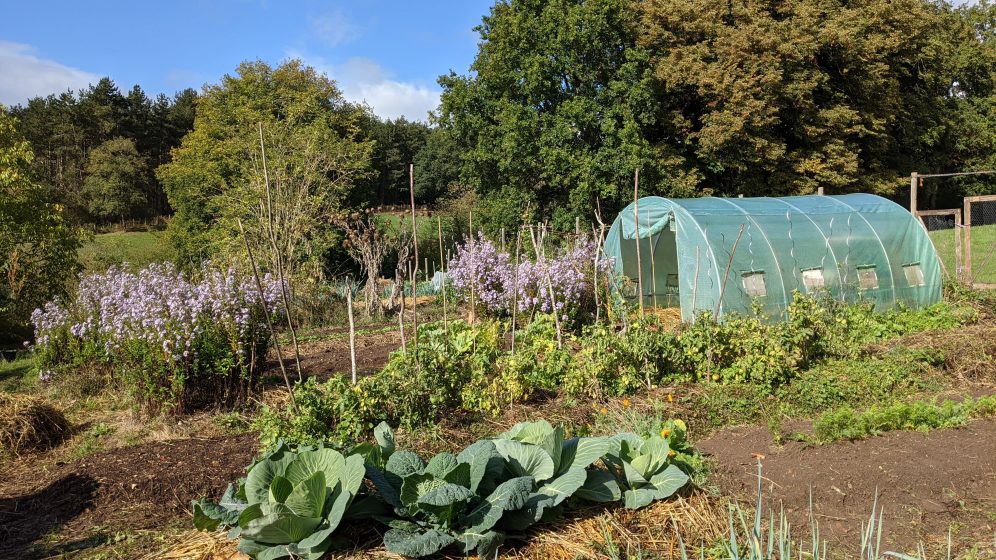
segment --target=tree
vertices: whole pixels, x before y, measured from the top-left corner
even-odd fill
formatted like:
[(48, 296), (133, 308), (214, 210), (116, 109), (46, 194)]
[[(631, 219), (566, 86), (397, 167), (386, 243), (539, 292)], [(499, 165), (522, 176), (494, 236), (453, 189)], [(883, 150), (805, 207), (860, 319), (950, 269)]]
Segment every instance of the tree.
[(632, 189), (633, 169), (641, 168), (650, 192), (693, 193), (683, 175), (662, 175), (665, 164), (653, 145), (666, 138), (667, 123), (657, 122), (661, 93), (655, 89), (647, 53), (636, 45), (637, 14), (630, 0), (515, 0), (497, 3), (477, 30), (480, 35), (479, 49), (469, 76), (450, 75), (439, 78), (443, 89), (437, 123), (451, 131), (463, 154), (461, 179), (476, 188), (481, 198), (481, 213), (492, 229), (499, 227), (514, 228), (526, 205), (537, 215), (552, 216), (555, 225), (573, 228), (574, 216), (590, 216), (597, 200), (621, 201)]
[[(429, 134), (429, 127), (422, 123), (409, 121), (402, 117), (394, 120), (382, 120), (371, 114), (367, 115), (363, 127), (366, 131), (366, 137), (374, 142), (371, 157), (371, 175), (357, 191), (355, 203), (380, 205), (393, 204), (407, 204), (409, 200), (409, 165), (415, 161), (416, 155), (423, 147)], [(418, 202), (428, 202), (420, 199)]]
[(145, 186), (147, 167), (146, 159), (140, 155), (133, 140), (126, 138), (116, 138), (105, 142), (90, 152), (86, 169), (87, 174), (83, 187), (89, 213), (96, 218), (103, 220), (117, 219), (122, 220), (136, 213), (148, 203)]
[(555, 226), (570, 228), (574, 215), (590, 217), (598, 200), (608, 215), (632, 198), (633, 171), (640, 169), (640, 193), (681, 197), (714, 194), (751, 196), (805, 194), (824, 186), (828, 192), (868, 191), (895, 196), (910, 173), (983, 166), (992, 152), (993, 14), (991, 2), (957, 9), (933, 0), (791, 0), (784, 2), (709, 0), (510, 0), (497, 3), (478, 29), (481, 41), (469, 75), (440, 77), (443, 90), (437, 124), (453, 136), (461, 156), (460, 180), (475, 187), (480, 199), (479, 212), (485, 227), (513, 226), (528, 205), (536, 217), (552, 217)]
[(45, 189), (31, 179), (32, 151), (17, 129), (17, 121), (0, 105), (0, 335), (7, 335), (7, 329), (20, 326), (27, 322), (30, 312), (52, 297), (65, 294), (67, 284), (79, 269), (76, 253), (80, 245), (80, 232), (69, 225), (60, 206), (51, 202)]
[(130, 217), (166, 215), (170, 210), (161, 187), (153, 174), (153, 167), (169, 162), (170, 152), (192, 126), (196, 93), (188, 88), (171, 98), (161, 94), (153, 103), (137, 85), (124, 96), (111, 79), (103, 78), (95, 85), (76, 93), (71, 92), (30, 99), (26, 105), (13, 108), (11, 112), (20, 120), (22, 133), (32, 146), (35, 156), (33, 170), (38, 180), (54, 192), (54, 200), (65, 206), (67, 216), (78, 222), (89, 222), (99, 218), (88, 214), (89, 201), (84, 192), (89, 155), (101, 144), (115, 138), (130, 138), (147, 165), (142, 171), (147, 203), (134, 209)]
[(450, 130), (437, 127), (430, 131), (422, 148), (414, 156), (415, 176), (415, 192), (416, 198), (424, 203), (434, 203), (442, 196), (449, 193), (455, 185), (459, 184), (460, 172), (460, 150), (459, 145)]
[(912, 170), (950, 169), (957, 157), (954, 142), (964, 132), (957, 116), (962, 95), (974, 96), (992, 88), (975, 79), (992, 59), (955, 56), (964, 46), (976, 44), (972, 29), (946, 5), (922, 0), (864, 0), (859, 2), (799, 0), (774, 4), (757, 0), (731, 3), (725, 0), (653, 0), (640, 4), (642, 23), (639, 45), (650, 53), (655, 75), (667, 95), (660, 119), (681, 124), (666, 147), (671, 156), (697, 171), (699, 185), (727, 194), (775, 195), (812, 193), (822, 186), (830, 192), (867, 191), (892, 195)]
[(266, 255), (274, 270), (277, 257), (284, 259), (284, 268), (291, 273), (303, 261), (317, 262), (331, 242), (329, 224), (333, 211), (347, 200), (353, 188), (367, 173), (372, 144), (360, 139), (358, 123), (363, 111), (345, 101), (335, 83), (295, 59), (274, 68), (260, 61), (240, 63), (235, 75), (225, 75), (219, 84), (207, 86), (198, 101), (193, 130), (184, 137), (172, 160), (156, 171), (175, 213), (167, 231), (184, 265), (195, 264), (206, 258), (219, 258), (244, 252), (237, 221), (243, 221), (249, 240), (261, 255)]

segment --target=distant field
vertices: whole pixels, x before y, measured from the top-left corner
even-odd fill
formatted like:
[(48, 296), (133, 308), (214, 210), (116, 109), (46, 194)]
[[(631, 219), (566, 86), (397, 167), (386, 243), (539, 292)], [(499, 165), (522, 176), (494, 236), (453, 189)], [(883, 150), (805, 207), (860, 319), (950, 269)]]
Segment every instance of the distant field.
[[(972, 226), (972, 246), (973, 276), (975, 282), (996, 284), (996, 225)], [(930, 236), (947, 271), (952, 276), (955, 271), (955, 234), (953, 229), (943, 229), (930, 232)], [(964, 229), (962, 235), (964, 240)]]
[(109, 266), (127, 263), (137, 267), (141, 267), (153, 262), (158, 262), (172, 259), (172, 252), (164, 237), (164, 232), (156, 231), (148, 232), (121, 232), (98, 234), (81, 248), (79, 254), (85, 272), (101, 272)]

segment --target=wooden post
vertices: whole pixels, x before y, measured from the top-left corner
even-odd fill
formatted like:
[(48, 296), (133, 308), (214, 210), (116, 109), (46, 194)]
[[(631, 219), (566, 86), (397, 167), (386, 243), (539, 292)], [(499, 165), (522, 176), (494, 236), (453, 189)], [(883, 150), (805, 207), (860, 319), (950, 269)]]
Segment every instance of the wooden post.
[[(443, 241), (441, 225), (441, 217), (437, 215), (437, 227), (439, 248), (440, 260), (440, 270), (443, 270), (445, 275), (445, 265), (443, 247)], [(443, 313), (444, 332), (448, 333), (446, 301), (446, 287), (445, 276), (442, 276), (443, 280), (441, 286)]]
[(506, 242), (505, 229), (503, 226), (500, 230), (501, 247), (501, 251), (504, 253), (506, 249)]
[(347, 286), (347, 310), (349, 326), (349, 340), (350, 348), (351, 370), (351, 378), (354, 386), (357, 382), (356, 352), (355, 349), (355, 331), (353, 311), (352, 290), (352, 285), (350, 281)]
[[(472, 324), (475, 322), (476, 309), (475, 308), (475, 294), (476, 278), (474, 274), (471, 274), (470, 299), (470, 311), (468, 323)], [(469, 213), (469, 220), (470, 238), (469, 242), (470, 258), (471, 263), (475, 263), (474, 255), (475, 251), (476, 237), (473, 230), (473, 214), (471, 210)]]
[(416, 212), (414, 193), (414, 187), (413, 164), (410, 164), (410, 197), (411, 205), (412, 229), (414, 252), (414, 265), (411, 273), (413, 296), (412, 310), (413, 314), (412, 322), (413, 336), (413, 344), (417, 351), (418, 342), (417, 321), (417, 307), (416, 286), (418, 271), (419, 260), (417, 231)]
[(966, 196), (964, 203), (964, 214), (963, 218), (965, 234), (964, 237), (964, 280), (970, 287), (974, 281), (972, 271), (972, 255), (971, 232), (972, 222), (971, 209), (972, 199)]
[(917, 172), (912, 172), (910, 178), (910, 186), (911, 190), (910, 195), (910, 212), (916, 217), (918, 206), (918, 188), (920, 181), (920, 179)]
[(518, 288), (519, 284), (518, 280), (519, 264), (521, 245), (521, 224), (517, 229), (515, 254), (513, 272), (513, 293), (512, 312), (511, 335), (511, 354), (515, 356), (516, 331), (517, 319), (518, 297)]
[[(406, 298), (404, 288), (405, 279), (403, 276), (401, 287), (400, 285), (401, 295), (401, 306), (399, 314), (399, 329), (401, 340), (401, 346), (403, 354), (407, 354), (406, 338), (404, 328), (404, 322), (405, 304)], [(408, 267), (406, 264), (406, 270)]]
[(644, 301), (641, 252), (640, 247), (640, 238), (639, 225), (640, 219), (638, 206), (639, 169), (636, 169), (634, 177), (634, 204), (636, 254), (638, 273), (638, 293), (640, 314), (641, 320), (645, 315), (644, 305)]
[(963, 280), (964, 272), (962, 258), (962, 213), (960, 209), (955, 211), (955, 277), (959, 280)]
[(824, 188), (823, 186), (819, 186), (817, 190), (817, 195), (822, 196), (824, 196)]

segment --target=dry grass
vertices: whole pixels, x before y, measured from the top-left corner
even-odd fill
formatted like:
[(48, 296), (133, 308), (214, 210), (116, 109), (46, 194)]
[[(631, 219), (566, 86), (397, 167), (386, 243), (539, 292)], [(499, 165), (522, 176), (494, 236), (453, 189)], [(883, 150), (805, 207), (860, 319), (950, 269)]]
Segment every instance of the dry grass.
[(948, 330), (923, 332), (899, 338), (868, 349), (873, 352), (887, 350), (897, 347), (932, 349), (941, 350), (944, 360), (940, 369), (947, 376), (962, 382), (996, 384), (996, 325), (988, 321)]
[[(699, 547), (708, 547), (722, 538), (727, 530), (727, 508), (725, 499), (710, 496), (703, 492), (695, 492), (689, 495), (655, 503), (644, 509), (633, 511), (619, 507), (610, 509), (597, 505), (571, 510), (561, 521), (537, 526), (529, 532), (528, 541), (509, 541), (501, 550), (501, 557), (523, 560), (572, 560), (634, 557), (638, 556), (667, 559), (679, 558), (679, 534), (691, 557), (697, 557)], [(231, 560), (247, 558), (237, 552), (236, 542), (227, 539), (225, 532), (206, 533), (191, 530), (181, 534), (175, 543), (162, 550), (142, 556), (141, 560)], [(363, 547), (336, 557), (354, 560), (372, 558), (401, 558), (379, 547), (379, 539), (369, 538)], [(456, 559), (464, 556), (439, 556)]]
[(38, 397), (26, 395), (0, 393), (0, 448), (19, 456), (22, 452), (46, 449), (57, 445), (69, 434), (71, 427), (62, 412)]

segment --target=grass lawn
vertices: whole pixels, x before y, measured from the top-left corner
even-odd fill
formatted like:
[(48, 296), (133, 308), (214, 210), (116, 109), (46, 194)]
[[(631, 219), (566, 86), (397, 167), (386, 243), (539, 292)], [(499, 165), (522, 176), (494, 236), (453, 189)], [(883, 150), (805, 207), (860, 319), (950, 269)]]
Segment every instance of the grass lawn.
[(138, 232), (116, 232), (96, 235), (81, 247), (79, 254), (85, 272), (101, 272), (111, 265), (119, 265), (125, 263), (138, 267), (142, 267), (150, 263), (168, 260), (172, 259), (172, 252), (164, 237), (164, 231), (140, 231)]

